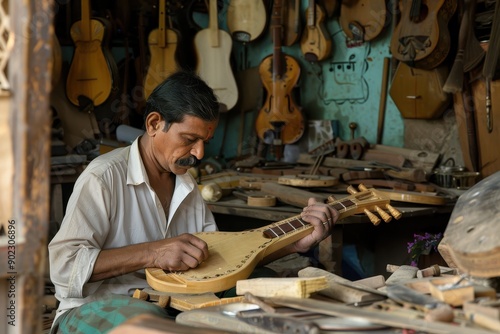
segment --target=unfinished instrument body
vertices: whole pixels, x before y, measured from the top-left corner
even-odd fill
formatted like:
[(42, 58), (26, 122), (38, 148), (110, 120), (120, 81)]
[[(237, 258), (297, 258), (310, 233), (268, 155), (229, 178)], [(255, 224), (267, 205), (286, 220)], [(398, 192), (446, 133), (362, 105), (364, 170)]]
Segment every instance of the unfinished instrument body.
[(213, 89), (220, 103), (224, 106), (220, 111), (229, 111), (235, 106), (238, 100), (238, 89), (234, 75), (231, 66), (230, 58), (232, 49), (232, 39), (230, 34), (218, 27), (217, 0), (210, 0), (209, 7), (209, 27), (198, 32), (195, 36), (194, 43), (198, 60), (196, 69), (200, 77), (206, 81), (209, 86)]
[(72, 26), (70, 31), (71, 37), (75, 44), (75, 49), (68, 75), (66, 81), (66, 94), (71, 103), (77, 106), (82, 107), (80, 99), (83, 96), (92, 101), (94, 106), (98, 106), (107, 101), (111, 94), (113, 89), (113, 74), (109, 62), (113, 60), (105, 55), (103, 51), (103, 43), (106, 39), (106, 27), (101, 20), (91, 18), (90, 0), (81, 0), (82, 17), (80, 21), (75, 22)]
[(167, 17), (166, 15), (165, 0), (160, 0), (159, 11), (159, 27), (151, 31), (148, 37), (148, 44), (151, 57), (144, 83), (144, 95), (146, 100), (155, 88), (179, 68), (176, 58), (177, 48), (179, 37), (179, 33), (175, 30), (171, 28), (167, 28), (166, 21)]
[[(298, 215), (261, 228), (240, 232), (203, 232), (194, 234), (208, 244), (209, 257), (196, 268), (181, 272), (166, 272), (159, 268), (146, 268), (147, 283), (153, 288), (158, 291), (193, 294), (198, 293), (223, 291), (235, 286), (237, 281), (248, 277), (260, 261), (268, 255), (304, 237), (313, 232), (313, 226), (301, 220), (302, 216)], [(375, 190), (367, 189), (356, 193), (350, 196), (328, 203), (340, 212), (339, 220), (355, 214), (376, 211), (380, 213), (382, 207), (392, 210), (393, 208), (389, 206), (389, 199)]]

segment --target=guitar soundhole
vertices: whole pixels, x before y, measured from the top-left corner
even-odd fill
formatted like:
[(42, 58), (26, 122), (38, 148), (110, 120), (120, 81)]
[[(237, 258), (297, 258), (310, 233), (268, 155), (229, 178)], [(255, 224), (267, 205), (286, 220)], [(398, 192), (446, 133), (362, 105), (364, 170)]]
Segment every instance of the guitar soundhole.
[(251, 38), (251, 36), (249, 33), (241, 31), (235, 31), (233, 34), (233, 38), (238, 41), (241, 42), (245, 43), (250, 42)]

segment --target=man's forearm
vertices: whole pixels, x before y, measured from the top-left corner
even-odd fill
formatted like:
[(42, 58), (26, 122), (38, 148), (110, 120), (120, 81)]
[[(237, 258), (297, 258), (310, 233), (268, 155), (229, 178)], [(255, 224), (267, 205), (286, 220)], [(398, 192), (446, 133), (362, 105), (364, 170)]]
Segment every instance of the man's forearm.
[(142, 243), (140, 244), (132, 245), (114, 249), (101, 250), (96, 260), (92, 274), (88, 282), (93, 282), (115, 277), (142, 269), (151, 266), (149, 247), (148, 243)]

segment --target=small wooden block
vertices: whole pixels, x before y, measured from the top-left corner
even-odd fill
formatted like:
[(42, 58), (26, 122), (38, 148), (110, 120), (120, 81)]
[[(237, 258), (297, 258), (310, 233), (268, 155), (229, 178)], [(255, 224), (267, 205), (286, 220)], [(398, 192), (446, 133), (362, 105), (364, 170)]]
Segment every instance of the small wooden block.
[(321, 277), (306, 278), (298, 277), (274, 278), (256, 278), (237, 281), (236, 290), (238, 295), (243, 295), (248, 292), (258, 297), (285, 297), (308, 298), (313, 293), (327, 288), (327, 279), (323, 276)]

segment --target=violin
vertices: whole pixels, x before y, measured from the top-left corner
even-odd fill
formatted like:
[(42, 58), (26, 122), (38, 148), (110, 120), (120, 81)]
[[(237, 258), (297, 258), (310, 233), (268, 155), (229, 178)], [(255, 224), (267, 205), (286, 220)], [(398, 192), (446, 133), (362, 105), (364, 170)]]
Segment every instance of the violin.
[(281, 51), (282, 25), (281, 21), (282, 5), (282, 0), (274, 1), (271, 24), (273, 39), (273, 54), (264, 58), (259, 67), (259, 72), (263, 84), (267, 92), (265, 102), (258, 115), (256, 121), (256, 131), (258, 136), (264, 143), (278, 145), (290, 144), (294, 143), (300, 139), (304, 132), (305, 122), (301, 107), (296, 104), (292, 95), (292, 90), (296, 85), (300, 76), (300, 65), (294, 58), (286, 54)]

